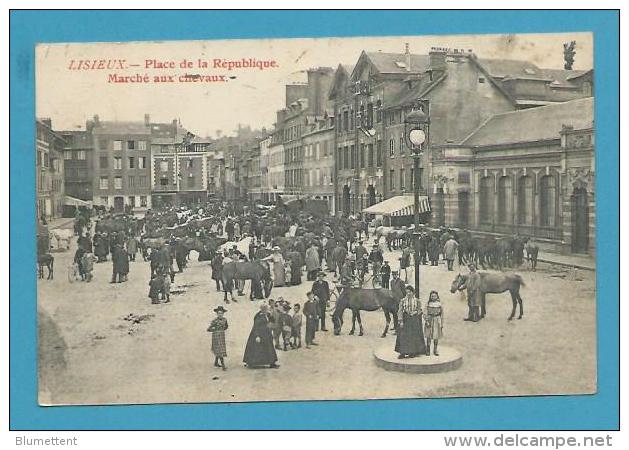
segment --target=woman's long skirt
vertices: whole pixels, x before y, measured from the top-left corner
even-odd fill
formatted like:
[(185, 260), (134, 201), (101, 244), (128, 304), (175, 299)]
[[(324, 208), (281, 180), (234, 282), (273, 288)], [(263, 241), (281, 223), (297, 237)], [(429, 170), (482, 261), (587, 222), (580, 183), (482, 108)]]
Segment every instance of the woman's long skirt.
[(402, 355), (417, 356), (415, 355), (425, 354), (426, 349), (422, 323), (422, 319), (421, 314), (417, 315), (409, 315), (405, 312), (402, 319), (403, 324), (398, 333), (396, 338), (395, 351)]

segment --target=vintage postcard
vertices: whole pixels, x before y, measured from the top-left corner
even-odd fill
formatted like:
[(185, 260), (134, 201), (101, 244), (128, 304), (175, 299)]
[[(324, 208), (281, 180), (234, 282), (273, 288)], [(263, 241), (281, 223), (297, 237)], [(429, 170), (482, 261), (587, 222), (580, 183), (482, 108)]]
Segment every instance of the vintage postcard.
[(593, 35), (587, 32), (558, 34), (484, 35), (42, 44), (36, 47), (36, 159), (38, 363), (40, 405), (81, 405), (595, 394), (597, 385), (594, 96)]

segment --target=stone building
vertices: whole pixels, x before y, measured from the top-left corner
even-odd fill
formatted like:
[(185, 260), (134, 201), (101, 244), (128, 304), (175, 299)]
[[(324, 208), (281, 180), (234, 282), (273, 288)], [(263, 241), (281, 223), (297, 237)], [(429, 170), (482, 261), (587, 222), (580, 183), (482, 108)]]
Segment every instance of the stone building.
[(53, 130), (51, 119), (36, 119), (36, 211), (38, 219), (44, 219), (48, 221), (62, 217), (65, 200), (64, 175), (64, 150), (66, 143), (62, 136)]
[(59, 131), (65, 142), (65, 146), (63, 151), (64, 167), (65, 194), (71, 197), (85, 201), (92, 201), (93, 197), (92, 191), (93, 187), (93, 139), (91, 133), (93, 123), (88, 120), (86, 130), (81, 130)]
[(94, 154), (93, 161), (93, 171), (94, 175), (92, 188), (94, 205), (104, 207), (108, 209), (112, 207), (119, 212), (124, 211), (125, 207), (146, 209), (151, 207), (151, 157), (150, 148), (152, 135), (150, 122), (147, 115), (144, 121), (133, 122), (111, 121), (101, 121), (98, 116), (94, 116), (92, 133)]
[(520, 235), (533, 237), (545, 246), (556, 251), (594, 254), (595, 236), (595, 163), (593, 120), (593, 97), (498, 114), (491, 117), (458, 144), (433, 144), (431, 149), (434, 187), (442, 192), (444, 224), (493, 235)]
[(315, 199), (326, 200), (330, 214), (334, 214), (335, 208), (334, 183), (334, 116), (333, 111), (326, 111), (323, 116), (312, 117), (311, 130), (302, 135), (304, 154), (303, 165), (304, 179), (301, 191), (302, 195), (311, 197)]
[(153, 138), (151, 142), (151, 162), (152, 202), (154, 207), (169, 205), (191, 205), (205, 203), (208, 198), (208, 162), (210, 155), (211, 142), (207, 139), (192, 135), (181, 127), (177, 127), (177, 133), (172, 137), (161, 137)]
[(265, 194), (269, 202), (273, 203), (277, 202), (279, 196), (285, 192), (285, 170), (284, 159), (285, 155), (282, 136), (284, 130), (276, 129), (271, 133), (268, 151), (269, 149), (268, 172), (268, 188)]

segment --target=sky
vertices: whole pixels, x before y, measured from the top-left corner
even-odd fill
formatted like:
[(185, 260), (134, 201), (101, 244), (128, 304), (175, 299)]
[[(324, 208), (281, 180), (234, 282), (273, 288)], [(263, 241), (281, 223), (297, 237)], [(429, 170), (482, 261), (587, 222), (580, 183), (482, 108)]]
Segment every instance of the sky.
[[(218, 129), (225, 135), (231, 135), (240, 123), (255, 128), (272, 127), (276, 110), (284, 108), (285, 84), (304, 82), (306, 69), (313, 67), (337, 67), (339, 63), (354, 64), (362, 51), (404, 53), (405, 43), (409, 43), (411, 53), (427, 54), (432, 46), (473, 50), (479, 58), (523, 59), (544, 68), (563, 68), (563, 43), (573, 40), (577, 42), (574, 69), (590, 69), (593, 65), (593, 42), (591, 33), (563, 33), (557, 34), (482, 35), (468, 36), (415, 36), (297, 39), (178, 41), (153, 42), (41, 44), (36, 47), (36, 117), (50, 117), (55, 130), (84, 130), (86, 120), (98, 114), (101, 120), (118, 120), (141, 121), (149, 113), (153, 122), (168, 122), (179, 118), (184, 127), (198, 135), (215, 137)], [(235, 60), (254, 58), (260, 61), (275, 61), (277, 66), (263, 70), (211, 68), (213, 59)], [(154, 75), (174, 74), (176, 79), (186, 74), (224, 75), (228, 82), (195, 82), (153, 83)], [(110, 60), (125, 59), (124, 69), (100, 70), (70, 70), (71, 60)], [(149, 76), (151, 83), (108, 83), (111, 74), (119, 76)], [(147, 61), (156, 61), (151, 64), (174, 62), (176, 67), (163, 69), (146, 68)], [(210, 62), (210, 68), (196, 68), (198, 58)], [(193, 63), (193, 68), (179, 68), (184, 59)]]

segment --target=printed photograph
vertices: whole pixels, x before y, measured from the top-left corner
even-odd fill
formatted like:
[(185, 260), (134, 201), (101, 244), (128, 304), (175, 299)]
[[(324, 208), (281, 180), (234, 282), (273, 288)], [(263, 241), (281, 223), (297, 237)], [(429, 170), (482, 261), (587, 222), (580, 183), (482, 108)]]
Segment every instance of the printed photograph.
[(594, 89), (593, 36), (590, 32), (547, 34), (423, 36), (90, 43), (40, 43), (36, 48), (36, 217), (39, 404), (43, 406), (386, 399), (594, 394), (597, 390)]

